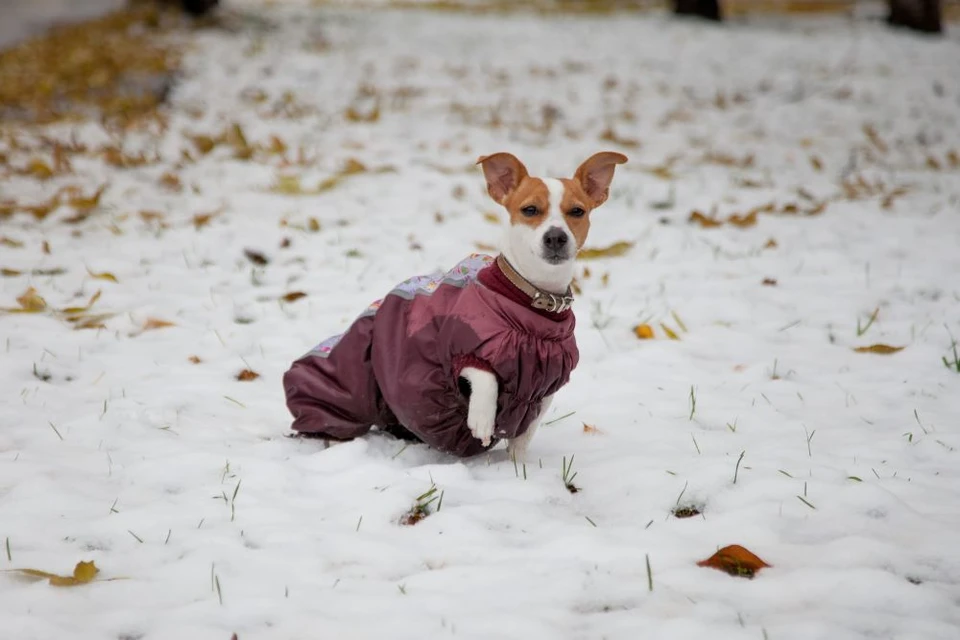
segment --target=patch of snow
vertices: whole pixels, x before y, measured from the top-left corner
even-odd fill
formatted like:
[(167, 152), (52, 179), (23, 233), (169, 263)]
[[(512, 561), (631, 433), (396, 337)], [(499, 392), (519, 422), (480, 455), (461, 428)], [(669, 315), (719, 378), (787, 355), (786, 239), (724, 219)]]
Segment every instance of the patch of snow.
[[(0, 185), (0, 200), (39, 203), (65, 185), (108, 186), (99, 211), (78, 226), (64, 224), (67, 208), (38, 223), (24, 213), (1, 222), (0, 234), (25, 246), (0, 245), (0, 267), (28, 273), (0, 279), (0, 306), (9, 307), (31, 285), (55, 308), (79, 306), (101, 289), (94, 310), (115, 312), (104, 330), (75, 331), (52, 315), (0, 315), (0, 546), (1, 566), (68, 572), (78, 560), (93, 560), (110, 580), (65, 590), (0, 574), (0, 619), (15, 638), (293, 638), (319, 634), (347, 638), (688, 638), (788, 640), (894, 638), (953, 640), (960, 629), (960, 375), (941, 364), (960, 328), (960, 179), (947, 154), (960, 150), (960, 45), (842, 19), (799, 21), (792, 26), (695, 24), (660, 15), (576, 18), (352, 11), (250, 4), (233, 10), (239, 30), (197, 32), (162, 136), (129, 133), (125, 151), (159, 153), (161, 163), (124, 171), (78, 156), (72, 174), (43, 183), (11, 174)], [(448, 267), (501, 234), (482, 214), (496, 211), (473, 164), (481, 153), (514, 151), (535, 175), (569, 176), (581, 160), (604, 147), (624, 150), (632, 162), (617, 169), (609, 202), (593, 213), (589, 247), (634, 242), (628, 255), (584, 263), (576, 304), (581, 363), (530, 446), (525, 475), (500, 450), (461, 461), (381, 434), (334, 446), (290, 439), (280, 377), (292, 361), (406, 277)], [(189, 136), (216, 136), (236, 122), (252, 145), (277, 138), (316, 163), (282, 168), (278, 156), (239, 161), (224, 144), (201, 156)], [(692, 209), (724, 218), (770, 202), (804, 207), (831, 198), (818, 216), (760, 214), (756, 226), (704, 228), (686, 222)], [(742, 544), (772, 565), (750, 582), (695, 565), (726, 544)], [(337, 173), (350, 158), (370, 169), (315, 195), (291, 196), (270, 191), (279, 174), (296, 174), (306, 189)], [(882, 195), (837, 200), (841, 179), (909, 188), (884, 208)], [(397, 521), (434, 482), (444, 495), (442, 509), (410, 528)], [(50, 126), (44, 133), (99, 146), (111, 138), (93, 124)], [(0, 149), (18, 167), (44, 151), (18, 151), (1, 135)], [(874, 342), (906, 347), (888, 356), (852, 352)], [(574, 456), (576, 495), (561, 480), (561, 460)], [(37, 132), (4, 124), (23, 145), (39, 144)], [(676, 505), (697, 505), (703, 517), (673, 519)], [(658, 339), (638, 341), (632, 328), (646, 320)], [(180, 176), (181, 194), (159, 186), (166, 171)], [(353, 123), (344, 112), (370, 113), (379, 104), (379, 120)], [(271, 264), (254, 268), (243, 249), (261, 250)], [(174, 322), (172, 327), (139, 332), (149, 317)], [(638, 148), (599, 139), (608, 127)], [(671, 182), (650, 173), (673, 158)], [(247, 366), (262, 375), (249, 383), (234, 379)], [(862, 337), (855, 330), (879, 307), (877, 319)], [(118, 283), (92, 279), (87, 271), (114, 273)], [(678, 331), (680, 341), (665, 339), (660, 321)], [(141, 211), (163, 213), (163, 224), (142, 219)], [(294, 303), (278, 300), (293, 290), (308, 294)], [(65, 276), (28, 275), (57, 266)], [(218, 214), (196, 229), (195, 214)], [(886, 151), (864, 132), (873, 126)]]

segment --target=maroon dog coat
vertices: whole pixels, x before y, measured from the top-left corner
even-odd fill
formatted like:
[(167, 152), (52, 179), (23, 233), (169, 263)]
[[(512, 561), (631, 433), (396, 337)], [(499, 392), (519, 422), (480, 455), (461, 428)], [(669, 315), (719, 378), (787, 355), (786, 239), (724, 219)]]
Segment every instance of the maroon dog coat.
[(431, 447), (460, 456), (472, 456), (487, 449), (467, 428), (468, 398), (461, 392), (458, 381), (462, 368), (474, 367), (495, 373), (499, 385), (493, 446), (500, 438), (514, 438), (524, 433), (538, 416), (542, 401), (565, 385), (578, 361), (573, 314), (568, 310), (556, 314), (530, 307), (530, 298), (510, 282), (490, 256), (474, 254), (445, 274), (414, 277), (402, 283), (360, 315), (344, 334), (327, 339), (294, 363), (283, 377), (288, 407), (294, 417), (293, 430), (343, 440), (364, 436), (374, 425), (386, 428), (401, 426)]

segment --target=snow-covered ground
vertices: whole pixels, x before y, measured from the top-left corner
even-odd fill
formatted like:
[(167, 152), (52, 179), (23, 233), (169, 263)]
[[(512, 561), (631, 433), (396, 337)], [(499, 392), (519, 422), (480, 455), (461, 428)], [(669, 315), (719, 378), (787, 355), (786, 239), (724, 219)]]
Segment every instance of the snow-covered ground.
[[(43, 182), (7, 172), (0, 183), (0, 199), (36, 205), (70, 184), (89, 195), (106, 183), (99, 209), (75, 225), (68, 205), (38, 223), (26, 212), (0, 221), (0, 306), (10, 308), (31, 285), (52, 309), (82, 306), (100, 290), (90, 313), (113, 313), (100, 329), (76, 330), (55, 313), (0, 315), (0, 567), (69, 572), (80, 559), (96, 561), (99, 581), (68, 589), (0, 573), (0, 635), (11, 638), (361, 638), (954, 639), (960, 636), (960, 375), (944, 366), (960, 317), (960, 43), (836, 20), (715, 26), (675, 21), (664, 15), (580, 18), (341, 10), (234, 3), (230, 30), (195, 33), (165, 131), (127, 133), (123, 151), (149, 163), (118, 170), (93, 153), (73, 156), (73, 173)], [(517, 470), (502, 450), (464, 461), (378, 435), (334, 447), (290, 438), (280, 379), (288, 364), (407, 276), (443, 268), (500, 237), (475, 159), (479, 154), (512, 150), (537, 174), (566, 176), (591, 152), (609, 148), (627, 153), (608, 203), (594, 214), (589, 247), (633, 242), (628, 254), (583, 263), (576, 304), (581, 363), (531, 447), (532, 462)], [(96, 124), (52, 126), (40, 131), (7, 123), (0, 149), (14, 168), (43, 157), (39, 133), (99, 148), (121, 140)], [(725, 544), (743, 544), (773, 566), (749, 581), (695, 565)], [(441, 509), (413, 527), (397, 521), (433, 483), (444, 493)], [(693, 209), (722, 220), (769, 203), (754, 225), (705, 228), (687, 221)], [(235, 123), (255, 151), (246, 151), (235, 130), (207, 155), (198, 152)], [(562, 459), (574, 456), (576, 495), (561, 480)], [(905, 348), (889, 356), (852, 351), (877, 343)], [(656, 339), (639, 341), (632, 329), (645, 321)], [(697, 507), (703, 515), (677, 520), (676, 506)], [(254, 266), (243, 250), (260, 251), (270, 264)], [(247, 367), (261, 375), (250, 382), (235, 379)], [(356, 173), (330, 182), (347, 165)], [(681, 338), (667, 340), (661, 321)]]

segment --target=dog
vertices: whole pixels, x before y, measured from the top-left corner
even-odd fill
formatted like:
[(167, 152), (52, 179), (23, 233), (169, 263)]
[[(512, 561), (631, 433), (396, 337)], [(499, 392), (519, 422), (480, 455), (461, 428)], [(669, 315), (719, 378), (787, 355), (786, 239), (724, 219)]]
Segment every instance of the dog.
[(566, 384), (579, 359), (574, 333), (572, 284), (577, 254), (588, 236), (591, 212), (607, 200), (616, 166), (628, 160), (622, 153), (601, 152), (589, 157), (569, 179), (533, 178), (517, 157), (503, 151), (479, 159), (490, 197), (507, 210), (509, 220), (499, 256), (472, 254), (448, 272), (409, 278), (360, 314), (345, 333), (324, 340), (290, 366), (283, 379), (288, 408), (295, 419), (291, 427), (300, 434), (347, 441), (364, 435), (374, 426), (401, 437), (420, 441), (461, 458), (485, 452), (506, 438), (510, 457), (524, 459), (530, 442), (555, 393)]

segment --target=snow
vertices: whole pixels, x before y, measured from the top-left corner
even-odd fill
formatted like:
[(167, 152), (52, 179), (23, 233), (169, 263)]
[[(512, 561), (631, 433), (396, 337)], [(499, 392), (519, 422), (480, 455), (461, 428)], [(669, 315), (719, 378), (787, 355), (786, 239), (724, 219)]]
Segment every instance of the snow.
[[(10, 638), (374, 638), (944, 639), (960, 637), (960, 376), (942, 363), (960, 329), (960, 172), (948, 159), (960, 146), (960, 40), (926, 38), (840, 18), (712, 26), (651, 15), (577, 18), (337, 9), (247, 2), (228, 8), (228, 28), (182, 36), (190, 48), (164, 134), (129, 133), (125, 150), (159, 152), (160, 163), (118, 171), (95, 156), (74, 159), (74, 174), (42, 182), (8, 174), (0, 184), (0, 199), (36, 204), (70, 183), (89, 192), (108, 181), (101, 208), (80, 225), (65, 224), (68, 206), (39, 223), (22, 213), (0, 222), (0, 235), (25, 243), (22, 249), (0, 244), (0, 267), (28, 272), (0, 279), (0, 306), (9, 307), (31, 285), (55, 308), (82, 305), (100, 289), (93, 311), (114, 312), (105, 329), (78, 331), (51, 314), (0, 314), (0, 536), (11, 546), (0, 567), (67, 572), (81, 559), (97, 562), (99, 581), (68, 589), (0, 574), (0, 618)], [(498, 451), (462, 461), (379, 434), (333, 447), (289, 438), (280, 377), (291, 362), (405, 277), (448, 267), (501, 233), (483, 214), (496, 211), (473, 164), (479, 154), (511, 150), (537, 175), (569, 175), (587, 155), (609, 147), (632, 159), (617, 171), (610, 201), (592, 215), (591, 248), (633, 241), (628, 255), (583, 263), (576, 306), (581, 362), (532, 444), (525, 474)], [(226, 144), (200, 157), (187, 135), (217, 135), (235, 122), (253, 145), (275, 136), (316, 163), (282, 169), (277, 154), (238, 160)], [(692, 209), (725, 217), (770, 202), (811, 207), (798, 188), (827, 207), (817, 216), (760, 214), (756, 226), (704, 228), (686, 221)], [(726, 544), (742, 544), (773, 566), (747, 581), (694, 564)], [(98, 124), (53, 125), (41, 130), (3, 123), (28, 148), (41, 133), (103, 146), (112, 139)], [(351, 158), (369, 168), (314, 196), (271, 192), (279, 173), (299, 175), (305, 189), (334, 174)], [(412, 527), (397, 521), (433, 483), (443, 492), (442, 509)], [(839, 180), (910, 187), (884, 209), (884, 194), (844, 200)], [(15, 167), (44, 152), (13, 149), (6, 134), (0, 147)], [(364, 123), (343, 118), (347, 107), (368, 113), (379, 95), (380, 120)], [(755, 161), (747, 169), (702, 161), (707, 152)], [(576, 495), (561, 480), (561, 459), (574, 456)], [(890, 356), (851, 351), (875, 342), (906, 348)], [(172, 170), (187, 188), (174, 194), (158, 182)], [(304, 111), (275, 117), (287, 91)], [(607, 126), (639, 148), (598, 139)], [(672, 182), (650, 173), (674, 155)], [(702, 517), (673, 518), (676, 505), (700, 507)], [(243, 249), (261, 250), (271, 264), (254, 268)], [(650, 322), (657, 338), (638, 341), (632, 327)], [(149, 317), (176, 325), (140, 332)], [(234, 377), (247, 366), (262, 376), (244, 383)], [(28, 275), (53, 266), (68, 269), (60, 276)], [(181, 149), (190, 149), (199, 161), (179, 166)], [(142, 220), (141, 210), (163, 213), (163, 223)], [(118, 283), (93, 279), (87, 271), (113, 273)], [(308, 294), (291, 304), (277, 299), (293, 290)], [(856, 330), (879, 307), (876, 320), (861, 337)], [(198, 229), (195, 214), (219, 213)], [(886, 151), (864, 133), (869, 123)], [(661, 321), (681, 338), (666, 340)]]

